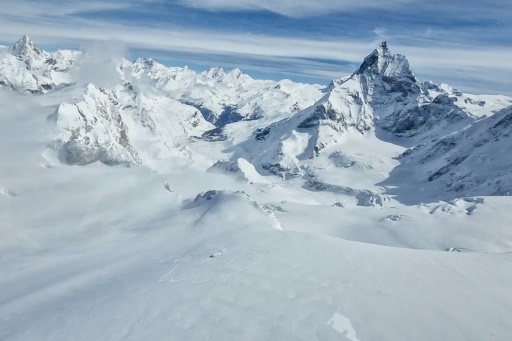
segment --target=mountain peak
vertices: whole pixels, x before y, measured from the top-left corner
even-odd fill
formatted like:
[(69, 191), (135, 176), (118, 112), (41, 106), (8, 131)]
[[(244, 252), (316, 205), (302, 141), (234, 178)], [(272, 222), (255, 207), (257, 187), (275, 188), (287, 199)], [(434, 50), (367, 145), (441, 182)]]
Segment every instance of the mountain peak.
[(382, 73), (384, 66), (392, 57), (387, 45), (387, 41), (382, 41), (378, 46), (372, 53), (365, 58), (363, 62), (359, 68), (354, 74), (363, 74), (368, 72), (373, 73)]
[(382, 41), (372, 53), (365, 58), (363, 62), (354, 75), (367, 75), (376, 74), (389, 77), (414, 77), (412, 71), (410, 70), (408, 60), (404, 55), (396, 54), (392, 55), (390, 52), (386, 41)]
[(34, 44), (32, 40), (29, 36), (25, 35), (24, 35), (14, 44)]
[(206, 76), (209, 78), (216, 78), (220, 76), (225, 74), (224, 68), (216, 66), (218, 67), (213, 67), (208, 70), (207, 69)]
[(10, 53), (17, 57), (22, 58), (29, 58), (42, 55), (42, 51), (38, 49), (35, 44), (28, 36), (25, 35), (15, 43), (10, 49)]
[(237, 68), (230, 70), (228, 73), (234, 77), (236, 78), (240, 78), (240, 77), (245, 74), (238, 68)]
[(387, 44), (387, 43), (384, 39), (374, 51), (382, 55), (390, 55), (389, 50)]

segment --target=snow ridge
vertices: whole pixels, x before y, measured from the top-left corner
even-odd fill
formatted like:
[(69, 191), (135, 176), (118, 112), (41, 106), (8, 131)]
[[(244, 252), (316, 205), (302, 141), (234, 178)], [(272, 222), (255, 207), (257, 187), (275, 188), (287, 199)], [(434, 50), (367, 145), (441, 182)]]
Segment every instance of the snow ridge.
[[(55, 123), (54, 138), (50, 146), (59, 151), (59, 161), (69, 164), (83, 165), (99, 161), (108, 164), (143, 164), (151, 167), (156, 162), (173, 158), (196, 159), (198, 153), (212, 165), (220, 160), (210, 158), (204, 142), (225, 144), (230, 152), (226, 168), (238, 169), (242, 161), (245, 175), (264, 183), (262, 176), (275, 175), (285, 179), (304, 178), (304, 188), (314, 188), (319, 183), (357, 197), (358, 193), (370, 193), (373, 197), (385, 195), (386, 188), (353, 188), (344, 184), (333, 184), (317, 178), (319, 164), (334, 163), (330, 156), (343, 152), (343, 146), (359, 139), (376, 138), (388, 142), (387, 132), (398, 138), (398, 145), (419, 146), (401, 159), (404, 163), (424, 165), (433, 159), (428, 172), (429, 183), (444, 180), (449, 190), (460, 194), (479, 193), (484, 190), (462, 191), (464, 179), (482, 183), (467, 174), (476, 174), (472, 164), (461, 180), (447, 178), (451, 168), (460, 166), (474, 152), (468, 149), (460, 152), (464, 156), (447, 156), (443, 146), (460, 145), (468, 132), (483, 126), (478, 117), (492, 116), (485, 123), (504, 115), (495, 113), (512, 103), (512, 99), (504, 96), (482, 96), (464, 94), (445, 84), (422, 83), (415, 77), (405, 56), (391, 53), (386, 42), (381, 42), (352, 75), (333, 81), (326, 87), (283, 81), (255, 80), (238, 69), (226, 71), (218, 66), (199, 73), (185, 67), (167, 67), (151, 59), (123, 60), (115, 66), (116, 82), (106, 87), (91, 83), (85, 86), (83, 98), (62, 103), (51, 117)], [(81, 66), (80, 51), (45, 52), (40, 49), (25, 35), (10, 48), (4, 48), (0, 54), (0, 86), (21, 92), (44, 93), (75, 83)], [(492, 193), (508, 193), (508, 184), (495, 187)], [(499, 158), (485, 157), (486, 162), (494, 163)], [(479, 128), (486, 137), (491, 129)], [(419, 157), (420, 151), (429, 154)], [(489, 138), (479, 144), (489, 143)]]

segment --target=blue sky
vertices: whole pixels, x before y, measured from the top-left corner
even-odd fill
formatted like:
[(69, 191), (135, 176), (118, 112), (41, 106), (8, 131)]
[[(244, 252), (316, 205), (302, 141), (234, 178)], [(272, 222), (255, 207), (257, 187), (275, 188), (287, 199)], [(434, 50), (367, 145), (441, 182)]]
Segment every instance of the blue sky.
[(17, 0), (3, 6), (0, 12), (0, 41), (8, 45), (24, 34), (31, 36), (42, 48), (80, 48), (95, 41), (106, 40), (123, 41), (126, 47), (126, 58), (151, 57), (167, 65), (180, 66), (187, 65), (194, 69), (200, 70), (219, 65), (228, 69), (238, 67), (254, 77), (275, 78), (289, 78), (293, 80), (322, 83), (351, 73), (381, 40), (387, 40), (392, 52), (407, 55), (413, 70), (420, 79), (448, 83), (464, 91), (511, 94), (512, 65), (510, 56), (512, 51), (512, 2), (501, 0), (474, 1), (470, 0), (432, 1), (402, 0), (171, 0), (127, 0), (123, 1), (71, 0), (66, 1), (44, 0)]

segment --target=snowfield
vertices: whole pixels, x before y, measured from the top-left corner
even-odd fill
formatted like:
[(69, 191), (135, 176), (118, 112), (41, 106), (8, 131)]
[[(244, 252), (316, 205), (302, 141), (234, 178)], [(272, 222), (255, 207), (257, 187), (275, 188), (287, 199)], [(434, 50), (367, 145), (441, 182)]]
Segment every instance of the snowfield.
[[(512, 159), (508, 155), (512, 101), (511, 97), (462, 94), (448, 85), (417, 81), (404, 55), (392, 55), (383, 42), (353, 75), (324, 86), (255, 80), (237, 70), (212, 69), (199, 74), (187, 68), (168, 68), (151, 60), (113, 62), (108, 86), (81, 82), (82, 53), (74, 51), (44, 52), (26, 37), (0, 53), (0, 301), (0, 340), (452, 340), (510, 340), (512, 333), (512, 235), (511, 223)], [(61, 71), (62, 78), (47, 76)]]

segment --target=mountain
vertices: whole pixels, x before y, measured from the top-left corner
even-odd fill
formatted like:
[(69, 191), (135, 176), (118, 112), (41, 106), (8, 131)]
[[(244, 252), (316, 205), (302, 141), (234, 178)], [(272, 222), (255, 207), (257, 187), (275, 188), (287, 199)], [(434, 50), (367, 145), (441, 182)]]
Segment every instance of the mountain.
[(262, 170), (275, 174), (287, 173), (292, 174), (303, 174), (301, 164), (320, 155), (324, 149), (337, 145), (354, 135), (374, 134), (375, 128), (382, 128), (398, 136), (411, 137), (419, 135), (421, 139), (432, 139), (447, 134), (473, 122), (474, 116), (464, 111), (456, 105), (454, 100), (444, 93), (434, 96), (429, 96), (412, 72), (405, 56), (391, 54), (385, 41), (366, 57), (361, 65), (351, 76), (334, 81), (328, 86), (326, 94), (314, 105), (290, 117), (259, 130), (242, 146), (243, 153), (234, 154), (234, 158), (243, 157), (254, 163)]
[(27, 36), (23, 36), (22, 38), (9, 48), (8, 52), (18, 59), (26, 62), (29, 67), (37, 66), (37, 64), (42, 64), (46, 61), (48, 54), (40, 50), (31, 39)]
[(252, 120), (264, 117), (285, 115), (306, 108), (315, 102), (321, 95), (320, 86), (296, 83), (286, 80), (278, 82), (266, 80), (256, 80), (236, 69), (227, 72), (218, 67), (199, 73), (186, 68), (169, 68), (150, 59), (138, 59), (132, 63), (125, 61), (122, 66), (125, 78), (133, 82), (147, 82), (150, 86), (159, 90), (166, 95), (185, 104), (193, 106), (201, 111), (206, 120), (218, 127), (242, 120)]
[(68, 164), (86, 164), (98, 161), (108, 164), (131, 163), (146, 163), (176, 156), (185, 157), (191, 153), (187, 150), (186, 140), (194, 136), (200, 136), (214, 126), (206, 122), (200, 112), (196, 109), (164, 96), (144, 94), (128, 82), (109, 91), (92, 84), (88, 84), (83, 100), (75, 104), (63, 103), (51, 117), (56, 123), (55, 133), (57, 137), (52, 146), (59, 151), (61, 161)]
[(56, 121), (55, 140), (51, 145), (59, 151), (61, 161), (70, 164), (84, 164), (100, 161), (107, 164), (130, 163), (142, 163), (146, 164), (171, 157), (193, 158), (185, 140), (194, 137), (211, 136), (228, 124), (242, 120), (279, 117), (309, 105), (320, 92), (319, 87), (287, 81), (276, 82), (254, 80), (237, 69), (227, 72), (219, 68), (214, 68), (199, 74), (187, 68), (168, 68), (150, 59), (139, 59), (132, 63), (126, 60), (115, 66), (118, 79), (113, 87), (103, 88), (91, 83), (87, 86), (83, 101), (75, 104), (63, 103), (52, 117)]
[(417, 188), (426, 188), (429, 193), (425, 193), (430, 199), (437, 198), (450, 199), (468, 196), (510, 195), (512, 191), (512, 161), (507, 155), (508, 147), (512, 141), (512, 136), (510, 132), (512, 120), (512, 106), (500, 111), (492, 116), (478, 120), (473, 124), (461, 130), (428, 144), (421, 144), (403, 153), (400, 158), (402, 163), (395, 171), (398, 177), (402, 177), (405, 173), (413, 176), (407, 176)]
[(61, 50), (51, 53), (40, 50), (29, 37), (24, 36), (9, 48), (2, 48), (0, 51), (0, 86), (9, 88), (18, 91), (24, 91), (34, 93), (43, 93), (53, 89), (60, 88), (69, 85), (73, 80), (73, 76), (71, 72), (80, 55), (79, 51)]
[[(75, 86), (81, 94), (61, 104), (50, 117), (55, 125), (51, 147), (58, 151), (60, 162), (83, 165), (98, 161), (108, 164), (143, 164), (151, 167), (156, 162), (176, 158), (192, 160), (203, 157), (210, 166), (217, 163), (216, 169), (237, 170), (240, 164), (251, 171), (251, 179), (273, 174), (283, 178), (302, 178), (304, 188), (345, 194), (361, 205), (383, 205), (389, 201), (385, 179), (396, 165), (391, 159), (395, 149), (386, 147), (391, 143), (403, 147), (419, 146), (416, 150), (437, 150), (448, 139), (458, 138), (468, 127), (481, 126), (479, 117), (493, 117), (494, 112), (512, 104), (512, 99), (505, 96), (467, 95), (445, 85), (418, 81), (405, 56), (391, 53), (386, 42), (382, 42), (362, 63), (352, 75), (333, 81), (325, 87), (285, 81), (255, 80), (238, 69), (227, 71), (218, 67), (198, 73), (186, 67), (167, 67), (151, 59), (123, 60), (107, 65), (113, 78), (107, 85), (89, 84)], [(82, 81), (80, 77), (87, 62), (78, 51), (47, 52), (40, 49), (25, 35), (10, 48), (4, 48), (0, 56), (0, 76), (2, 85), (16, 91), (44, 93)], [(395, 172), (417, 164), (428, 168), (428, 177), (443, 173), (445, 165), (437, 167), (439, 160), (427, 166), (427, 161), (434, 157), (416, 157), (419, 151), (400, 159), (402, 163)], [(357, 186), (331, 176), (331, 167), (347, 172), (358, 169), (366, 173), (370, 180)], [(356, 142), (371, 145), (389, 156), (369, 154), (362, 150), (356, 153), (347, 149)], [(219, 143), (225, 151), (214, 155), (204, 142)], [(446, 182), (459, 187), (452, 178)]]
[(46, 52), (25, 37), (17, 45), (1, 48), (0, 125), (0, 340), (232, 340), (509, 340), (512, 328), (511, 219), (512, 161), (508, 153), (511, 141), (512, 97), (464, 94), (447, 85), (418, 81), (405, 56), (391, 54), (386, 43), (380, 44), (352, 74), (324, 86), (254, 79), (237, 69), (229, 71), (217, 67), (199, 73), (186, 67), (167, 67), (150, 59), (124, 60), (74, 51)]

